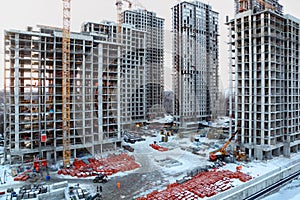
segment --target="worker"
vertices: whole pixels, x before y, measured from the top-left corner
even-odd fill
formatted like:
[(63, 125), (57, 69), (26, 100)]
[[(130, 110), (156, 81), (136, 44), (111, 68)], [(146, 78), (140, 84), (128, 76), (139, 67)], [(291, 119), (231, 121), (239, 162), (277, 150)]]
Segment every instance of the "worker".
[(50, 176), (51, 175), (47, 174), (46, 179), (46, 181), (49, 181), (50, 180)]
[(102, 192), (102, 186), (97, 186), (97, 192)]

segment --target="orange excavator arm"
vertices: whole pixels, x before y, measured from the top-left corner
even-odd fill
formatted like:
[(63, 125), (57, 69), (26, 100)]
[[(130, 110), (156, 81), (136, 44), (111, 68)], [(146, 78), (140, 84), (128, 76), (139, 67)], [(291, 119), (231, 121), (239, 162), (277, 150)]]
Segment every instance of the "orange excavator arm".
[(222, 153), (220, 154), (224, 156), (227, 154), (226, 149), (235, 136), (239, 131), (239, 129), (235, 131), (232, 135), (226, 142), (223, 146), (222, 148), (215, 150), (209, 153), (209, 157), (211, 161), (213, 161), (217, 160), (217, 156), (216, 153), (218, 152)]
[(236, 130), (228, 140), (223, 146), (220, 150), (220, 152), (224, 152), (229, 144), (230, 144), (232, 140), (239, 131), (240, 130)]

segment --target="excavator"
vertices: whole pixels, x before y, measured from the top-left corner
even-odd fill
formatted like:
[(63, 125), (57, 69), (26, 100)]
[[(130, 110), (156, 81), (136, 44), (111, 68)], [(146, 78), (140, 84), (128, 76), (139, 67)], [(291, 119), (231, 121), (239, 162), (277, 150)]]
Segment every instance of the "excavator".
[(245, 152), (241, 150), (242, 149), (238, 146), (237, 145), (234, 151), (233, 150), (233, 155), (234, 155), (236, 160), (239, 161), (248, 161), (248, 158)]
[(209, 160), (212, 161), (220, 160), (224, 160), (224, 158), (229, 156), (228, 152), (226, 150), (227, 146), (228, 146), (235, 136), (239, 131), (239, 129), (235, 131), (232, 135), (222, 147), (209, 153)]

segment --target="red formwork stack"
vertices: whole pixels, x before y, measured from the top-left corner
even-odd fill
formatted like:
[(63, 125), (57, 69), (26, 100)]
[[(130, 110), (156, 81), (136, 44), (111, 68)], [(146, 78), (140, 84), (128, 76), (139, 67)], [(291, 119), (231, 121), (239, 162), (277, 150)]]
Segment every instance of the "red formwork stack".
[(149, 146), (156, 150), (161, 151), (168, 151), (168, 148), (163, 147), (156, 144), (149, 144)]
[(136, 169), (140, 167), (140, 165), (136, 163), (134, 157), (130, 156), (126, 153), (122, 153), (118, 155), (111, 155), (106, 158), (97, 159), (93, 158), (89, 158), (87, 163), (81, 160), (77, 159), (74, 160), (73, 167), (70, 169), (64, 169), (58, 170), (58, 174), (76, 176), (80, 178), (82, 177), (86, 177), (93, 176), (99, 173), (101, 173), (108, 176), (116, 173), (120, 171), (125, 172), (123, 171), (128, 171)]
[(23, 172), (14, 178), (14, 181), (26, 181), (30, 178), (28, 174), (32, 172), (31, 170), (26, 170), (28, 171)]
[(167, 188), (161, 191), (153, 191), (152, 193), (148, 194), (144, 197), (137, 198), (140, 200), (159, 200), (157, 199), (165, 200), (186, 199), (190, 200), (213, 196), (220, 192), (222, 192), (231, 188), (230, 184), (234, 178), (242, 181), (243, 182), (250, 180), (252, 177), (241, 172), (240, 171), (234, 172), (227, 170), (221, 170), (219, 171), (215, 170), (205, 172), (201, 172), (195, 176), (191, 179), (181, 184), (173, 183), (168, 185)]

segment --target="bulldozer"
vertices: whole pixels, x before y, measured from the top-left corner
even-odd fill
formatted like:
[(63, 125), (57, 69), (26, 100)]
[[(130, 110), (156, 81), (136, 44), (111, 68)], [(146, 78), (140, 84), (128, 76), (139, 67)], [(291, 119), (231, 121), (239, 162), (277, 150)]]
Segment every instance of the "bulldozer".
[(229, 157), (229, 153), (226, 150), (226, 149), (231, 142), (235, 136), (239, 131), (239, 129), (235, 131), (232, 135), (226, 142), (222, 147), (209, 153), (209, 159), (210, 161), (223, 160), (227, 157)]

